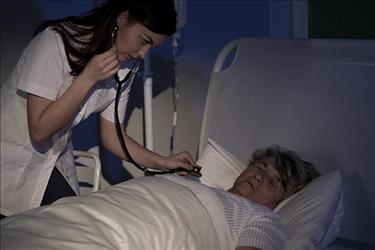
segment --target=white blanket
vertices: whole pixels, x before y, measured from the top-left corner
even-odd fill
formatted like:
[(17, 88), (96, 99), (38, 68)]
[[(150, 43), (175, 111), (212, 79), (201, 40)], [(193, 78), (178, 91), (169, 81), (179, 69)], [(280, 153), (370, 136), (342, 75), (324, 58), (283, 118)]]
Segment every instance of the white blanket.
[[(220, 249), (216, 232), (209, 215), (201, 203), (189, 189), (168, 180), (162, 181), (158, 178), (152, 177), (141, 177), (111, 187), (93, 194), (77, 197), (71, 197), (62, 199), (52, 205), (34, 209), (15, 216), (11, 216), (1, 221), (1, 249), (115, 249), (144, 250), (151, 249), (155, 250), (180, 249)], [(153, 182), (153, 185), (146, 185), (144, 178), (148, 178), (147, 182)]]

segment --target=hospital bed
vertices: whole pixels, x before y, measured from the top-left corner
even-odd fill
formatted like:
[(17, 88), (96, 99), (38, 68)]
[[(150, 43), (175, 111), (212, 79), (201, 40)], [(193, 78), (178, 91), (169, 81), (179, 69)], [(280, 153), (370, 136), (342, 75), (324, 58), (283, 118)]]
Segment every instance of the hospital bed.
[(94, 152), (85, 151), (79, 150), (74, 150), (73, 152), (74, 162), (76, 166), (77, 174), (79, 181), (79, 190), (80, 194), (86, 194), (98, 191), (100, 187), (101, 171), (101, 162), (98, 155)]
[(305, 194), (298, 196), (296, 201), (288, 200), (275, 209), (283, 216), (291, 249), (331, 248), (336, 249), (374, 249), (375, 221), (374, 171), (375, 163), (375, 74), (375, 40), (314, 40), (243, 38), (232, 42), (222, 49), (213, 67), (203, 119), (199, 147), (200, 163), (211, 167), (202, 171), (204, 181), (225, 188), (235, 177), (248, 160), (252, 151), (257, 148), (274, 144), (278, 144), (297, 151), (306, 159), (315, 164), (324, 176), (315, 181), (302, 192), (308, 190)]
[[(203, 177), (190, 179), (220, 188), (227, 188), (245, 166), (254, 148), (277, 144), (296, 150), (307, 160), (315, 163), (324, 175), (313, 181), (304, 189), (281, 203), (275, 210), (279, 213), (286, 228), (287, 249), (364, 249), (372, 247), (371, 242), (361, 241), (359, 234), (371, 234), (374, 227), (374, 213), (360, 214), (363, 207), (375, 207), (374, 198), (369, 196), (364, 199), (360, 196), (374, 189), (374, 184), (371, 180), (371, 166), (375, 166), (373, 156), (375, 145), (375, 83), (375, 47), (373, 42), (363, 41), (263, 39), (243, 38), (232, 42), (222, 49), (214, 65), (207, 96), (199, 145), (198, 163), (202, 166)], [(6, 231), (2, 231), (2, 240), (13, 241), (9, 245), (33, 247), (61, 245), (68, 249), (78, 245), (80, 250), (100, 248), (115, 249), (120, 246), (127, 249), (122, 237), (130, 233), (127, 239), (143, 243), (140, 249), (161, 249), (166, 241), (170, 249), (217, 249), (212, 229), (204, 214), (200, 217), (196, 213), (200, 209), (190, 200), (175, 198), (178, 202), (170, 203), (164, 198), (170, 195), (169, 188), (162, 186), (156, 190), (134, 188), (138, 181), (134, 178), (127, 189), (122, 183), (89, 195), (84, 199), (80, 197), (61, 199), (55, 206), (36, 209), (6, 220)], [(367, 224), (365, 228), (356, 227), (351, 217), (353, 213), (357, 215), (356, 219)], [(343, 236), (356, 244), (337, 244), (337, 238)], [(141, 206), (145, 200), (151, 200), (156, 204), (147, 209)], [(149, 227), (134, 222), (138, 217), (150, 222)], [(191, 217), (179, 206), (189, 207), (197, 217)], [(354, 185), (362, 185), (364, 193), (353, 192)], [(167, 206), (170, 213), (161, 213)]]

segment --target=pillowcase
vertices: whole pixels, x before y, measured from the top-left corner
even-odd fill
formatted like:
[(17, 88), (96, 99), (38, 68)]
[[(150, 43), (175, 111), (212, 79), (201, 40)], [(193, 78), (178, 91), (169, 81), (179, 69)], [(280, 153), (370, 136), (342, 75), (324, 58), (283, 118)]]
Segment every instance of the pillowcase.
[(213, 187), (222, 189), (227, 190), (233, 186), (234, 180), (238, 177), (242, 170), (246, 168), (246, 164), (243, 163), (213, 140), (209, 139), (207, 145), (197, 161), (197, 164), (202, 167), (201, 171), (202, 175), (200, 178), (200, 182)]
[(339, 202), (341, 197), (342, 179), (341, 175), (338, 171), (334, 171), (313, 180), (303, 189), (282, 202), (273, 210), (279, 214), (286, 228), (287, 242), (287, 249), (306, 249), (306, 245), (312, 244), (318, 249), (325, 249), (333, 240), (337, 238), (341, 224), (343, 215), (342, 202), (340, 207)]
[[(288, 239), (287, 245), (287, 249), (307, 249), (314, 248), (321, 249), (326, 247), (338, 237), (339, 232), (343, 215), (342, 194), (342, 177), (338, 170), (315, 179), (311, 182), (303, 189), (282, 202), (273, 210), (279, 214), (285, 226)], [(212, 139), (208, 139), (208, 144), (196, 163), (202, 167), (201, 171), (202, 175), (200, 181), (205, 184), (210, 186), (227, 190), (232, 186), (235, 180), (247, 165), (242, 162)]]
[(343, 193), (341, 190), (339, 202), (337, 207), (331, 224), (326, 234), (323, 239), (318, 245), (317, 249), (324, 249), (326, 248), (335, 241), (335, 239), (339, 237), (339, 234), (341, 230), (341, 225), (344, 214), (343, 201)]

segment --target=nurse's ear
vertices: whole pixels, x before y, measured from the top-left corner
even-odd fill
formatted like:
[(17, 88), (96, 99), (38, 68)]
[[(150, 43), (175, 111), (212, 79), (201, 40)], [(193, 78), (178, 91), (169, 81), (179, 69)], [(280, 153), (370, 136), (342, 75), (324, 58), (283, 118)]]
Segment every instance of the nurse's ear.
[(126, 25), (130, 25), (131, 23), (129, 19), (129, 10), (128, 12), (127, 10), (122, 12), (117, 16), (116, 21), (118, 27), (122, 27)]

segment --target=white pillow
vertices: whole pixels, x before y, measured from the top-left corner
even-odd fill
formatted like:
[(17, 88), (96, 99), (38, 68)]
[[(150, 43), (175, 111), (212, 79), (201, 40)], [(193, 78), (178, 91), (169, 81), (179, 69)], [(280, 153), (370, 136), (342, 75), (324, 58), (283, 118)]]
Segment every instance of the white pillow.
[[(275, 212), (279, 213), (285, 225), (288, 238), (287, 249), (308, 249), (313, 246), (319, 249), (325, 248), (336, 239), (339, 233), (343, 214), (342, 197), (341, 192), (342, 178), (338, 170), (315, 179), (302, 190), (282, 202), (275, 208)], [(208, 139), (208, 144), (196, 163), (202, 167), (200, 181), (205, 184), (214, 187), (226, 190), (230, 188), (242, 170), (246, 168), (246, 164), (242, 162), (237, 158), (211, 139)]]
[(301, 243), (305, 244), (309, 241), (318, 249), (325, 249), (338, 235), (343, 215), (342, 206), (338, 206), (340, 201), (342, 185), (342, 177), (338, 170), (315, 179), (309, 183), (306, 187), (299, 192), (293, 195), (279, 204), (274, 211), (281, 216), (283, 223), (286, 227), (286, 232), (288, 240), (287, 245), (287, 249), (301, 249)]
[(213, 140), (208, 139), (208, 143), (203, 152), (197, 161), (197, 164), (202, 167), (201, 171), (202, 175), (200, 178), (200, 182), (213, 187), (220, 188), (226, 190), (232, 187), (234, 180), (238, 177), (242, 170), (246, 168), (246, 164), (243, 163)]
[(343, 201), (343, 192), (341, 192), (338, 205), (337, 206), (332, 222), (326, 234), (323, 239), (318, 245), (317, 249), (324, 249), (326, 248), (338, 237), (341, 230), (341, 225), (344, 214)]

